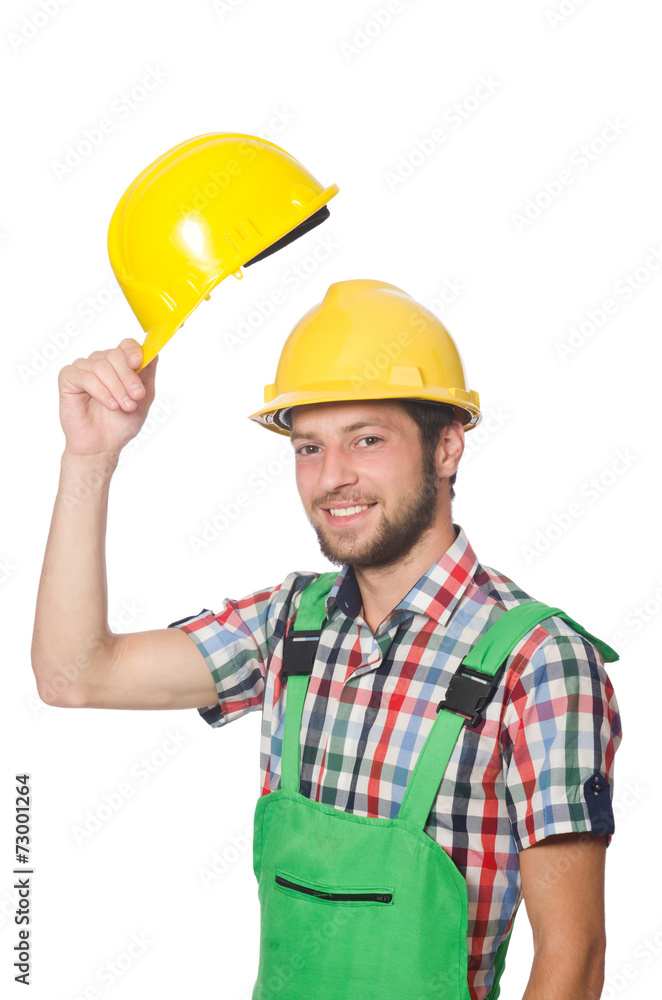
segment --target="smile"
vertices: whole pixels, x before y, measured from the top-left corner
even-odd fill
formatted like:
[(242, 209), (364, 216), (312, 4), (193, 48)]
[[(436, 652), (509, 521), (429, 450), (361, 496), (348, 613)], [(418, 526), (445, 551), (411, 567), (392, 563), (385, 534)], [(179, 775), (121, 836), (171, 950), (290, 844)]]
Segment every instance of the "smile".
[(354, 524), (360, 519), (364, 517), (368, 511), (377, 504), (354, 505), (343, 507), (327, 508), (323, 508), (325, 519), (332, 520), (337, 523), (341, 518), (344, 525), (350, 523)]

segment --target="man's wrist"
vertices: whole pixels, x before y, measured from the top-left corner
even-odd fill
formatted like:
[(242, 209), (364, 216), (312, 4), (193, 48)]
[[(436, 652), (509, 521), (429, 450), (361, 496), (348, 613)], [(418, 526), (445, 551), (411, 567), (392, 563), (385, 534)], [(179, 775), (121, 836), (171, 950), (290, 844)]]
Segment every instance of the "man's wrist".
[(108, 469), (114, 471), (119, 461), (119, 453), (111, 452), (103, 452), (92, 454), (81, 454), (73, 452), (65, 448), (61, 457), (61, 465), (73, 469), (80, 468), (81, 470), (98, 469)]
[(99, 453), (92, 455), (81, 455), (65, 450), (61, 457), (60, 489), (64, 488), (65, 492), (69, 493), (73, 490), (80, 500), (101, 489), (105, 489), (109, 483), (118, 465), (119, 455), (115, 453)]

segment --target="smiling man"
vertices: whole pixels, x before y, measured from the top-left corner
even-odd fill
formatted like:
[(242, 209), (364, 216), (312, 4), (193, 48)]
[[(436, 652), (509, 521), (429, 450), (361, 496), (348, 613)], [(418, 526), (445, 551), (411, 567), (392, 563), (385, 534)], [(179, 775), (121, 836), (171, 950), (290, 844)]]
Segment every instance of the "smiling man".
[[(262, 713), (260, 758), (261, 794), (256, 807), (254, 862), (261, 904), (260, 960), (253, 1000), (496, 1000), (516, 911), (523, 898), (533, 933), (534, 956), (524, 1000), (599, 1000), (605, 971), (604, 864), (614, 825), (612, 807), (613, 759), (621, 738), (618, 706), (603, 663), (618, 658), (610, 647), (559, 610), (534, 599), (509, 577), (480, 563), (463, 528), (452, 520), (454, 486), (466, 434), (480, 422), (479, 396), (467, 387), (458, 349), (437, 318), (396, 286), (369, 280), (337, 282), (292, 331), (255, 422), (292, 439), (299, 495), (324, 557), (340, 569), (329, 572), (292, 572), (280, 583), (149, 632), (115, 635), (108, 628), (103, 553), (108, 487), (122, 447), (139, 432), (154, 397), (155, 359), (137, 376), (142, 351), (134, 339), (76, 362), (60, 371), (60, 417), (67, 441), (37, 603), (32, 659), (40, 696), (50, 704), (71, 707), (196, 709), (217, 729), (255, 710)], [(69, 669), (84, 651), (84, 670)]]
[[(295, 449), (297, 487), (322, 553), (331, 563), (352, 565), (362, 598), (362, 616), (373, 632), (406, 591), (401, 590), (410, 579), (416, 581), (456, 539), (451, 519), (448, 489), (440, 490), (440, 479), (451, 480), (463, 451), (464, 431), (451, 410), (412, 400), (386, 400), (377, 402), (333, 403), (297, 406), (293, 409), (291, 441)], [(420, 429), (429, 425), (434, 429), (423, 448)], [(446, 435), (438, 447), (432, 447), (443, 429)]]

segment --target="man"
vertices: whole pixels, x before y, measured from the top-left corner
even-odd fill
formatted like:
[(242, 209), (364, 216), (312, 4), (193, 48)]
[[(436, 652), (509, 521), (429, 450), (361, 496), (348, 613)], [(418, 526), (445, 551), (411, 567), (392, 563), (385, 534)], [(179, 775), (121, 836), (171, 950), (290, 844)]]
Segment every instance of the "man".
[[(452, 521), (451, 503), (465, 435), (481, 419), (477, 394), (467, 389), (457, 348), (438, 319), (396, 287), (373, 280), (332, 284), (323, 302), (305, 315), (285, 343), (274, 384), (265, 388), (265, 405), (252, 419), (292, 439), (299, 495), (326, 558), (341, 567), (324, 599), (326, 617), (300, 716), (300, 793), (319, 813), (365, 817), (374, 827), (396, 816), (458, 664), (504, 613), (533, 600), (509, 578), (480, 564), (462, 527)], [(534, 962), (523, 1000), (599, 1000), (604, 976), (604, 863), (613, 827), (610, 774), (621, 733), (616, 700), (600, 653), (610, 647), (570, 626), (561, 612), (530, 628), (511, 649), (494, 693), (474, 725), (462, 725), (425, 824), (425, 838), (409, 844), (433, 843), (467, 898), (466, 947), (460, 985), (449, 984), (442, 968), (425, 996), (495, 1000), (513, 918), (523, 897), (533, 932)], [(70, 707), (197, 708), (208, 723), (219, 728), (253, 710), (262, 710), (261, 801), (280, 789), (288, 718), (284, 652), (307, 589), (319, 574), (292, 572), (282, 583), (171, 624), (167, 629), (118, 636), (108, 632), (102, 555), (108, 487), (120, 450), (140, 429), (153, 400), (156, 360), (137, 377), (142, 350), (129, 338), (117, 347), (78, 359), (60, 372), (60, 416), (66, 439), (61, 479), (39, 588), (32, 660), (40, 695), (47, 703)], [(293, 958), (278, 988), (257, 986), (255, 996), (302, 997)], [(372, 894), (360, 912), (350, 891), (334, 914), (366, 919), (391, 897)], [(314, 905), (334, 907), (336, 894), (281, 879), (281, 892), (318, 897)], [(84, 649), (85, 667), (74, 682), (63, 681), (57, 667)], [(362, 984), (360, 960), (343, 1000), (373, 995)], [(291, 943), (298, 959), (305, 962), (310, 944), (305, 935)], [(327, 982), (315, 995), (342, 998)], [(428, 943), (414, 940), (406, 950), (422, 951)]]

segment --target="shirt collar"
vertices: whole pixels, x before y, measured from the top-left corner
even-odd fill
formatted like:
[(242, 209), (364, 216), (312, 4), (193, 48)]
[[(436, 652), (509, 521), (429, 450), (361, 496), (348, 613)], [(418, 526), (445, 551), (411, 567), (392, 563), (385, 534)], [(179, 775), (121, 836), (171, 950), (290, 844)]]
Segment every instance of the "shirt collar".
[[(446, 626), (455, 608), (471, 581), (479, 565), (476, 555), (462, 527), (453, 523), (456, 534), (455, 540), (450, 546), (417, 582), (393, 610), (420, 613), (436, 621), (442, 626)], [(338, 575), (326, 599), (327, 618), (330, 618), (336, 606), (348, 616), (354, 618), (359, 614), (361, 603), (361, 594), (352, 566), (346, 563)]]

